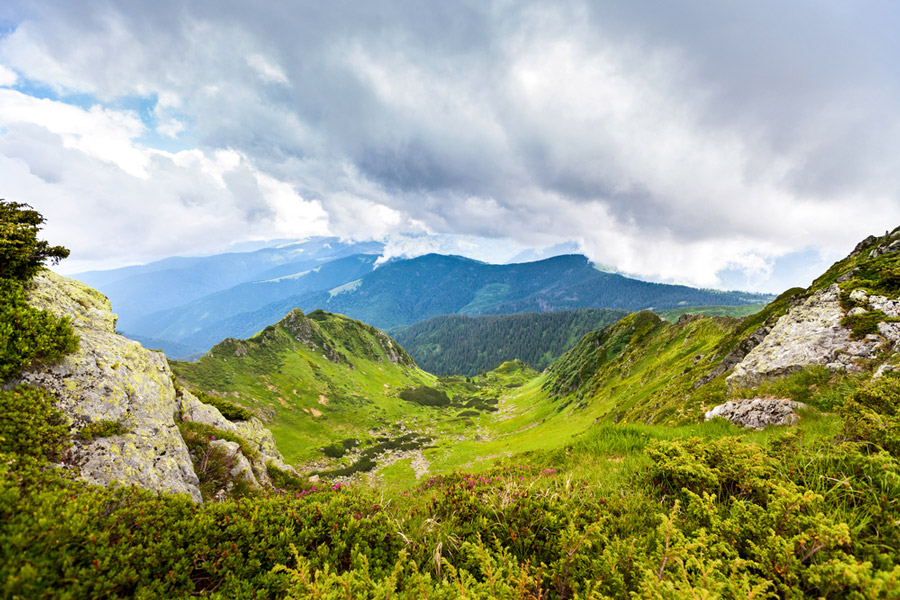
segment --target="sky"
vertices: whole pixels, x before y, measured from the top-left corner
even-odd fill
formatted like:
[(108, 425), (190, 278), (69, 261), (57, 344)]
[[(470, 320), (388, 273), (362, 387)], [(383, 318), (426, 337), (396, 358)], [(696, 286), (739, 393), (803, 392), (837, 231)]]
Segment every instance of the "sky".
[(229, 1), (5, 0), (0, 6), (0, 198), (31, 204), (47, 218), (44, 237), (73, 251), (61, 267), (70, 272), (147, 262), (168, 256), (216, 253), (246, 242), (324, 235), (385, 240), (391, 256), (446, 250), (500, 263), (529, 248), (576, 247), (597, 263), (641, 278), (707, 287), (776, 292), (808, 282), (865, 237), (900, 226), (900, 7), (896, 0), (711, 2), (682, 0), (615, 2), (485, 0), (433, 3), (400, 0), (235, 2)]

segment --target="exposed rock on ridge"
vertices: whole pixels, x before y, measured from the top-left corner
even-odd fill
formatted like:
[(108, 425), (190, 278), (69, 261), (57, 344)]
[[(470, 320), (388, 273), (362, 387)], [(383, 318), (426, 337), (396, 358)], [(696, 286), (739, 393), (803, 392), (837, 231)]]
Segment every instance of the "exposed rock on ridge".
[(822, 365), (834, 370), (858, 370), (856, 359), (872, 357), (884, 341), (878, 336), (867, 336), (861, 340), (852, 340), (850, 330), (840, 324), (844, 314), (839, 301), (840, 291), (836, 283), (794, 306), (780, 318), (762, 342), (750, 351), (744, 359), (736, 365), (733, 373), (726, 380), (729, 390), (754, 387), (765, 380), (788, 374), (812, 365)]
[(116, 317), (111, 313), (109, 301), (100, 293), (80, 283), (45, 270), (35, 277), (29, 300), (33, 305), (61, 317), (69, 317), (80, 341), (78, 350), (55, 365), (38, 367), (7, 383), (9, 387), (25, 383), (48, 389), (58, 398), (57, 406), (67, 415), (75, 432), (92, 422), (114, 420), (128, 428), (128, 433), (86, 441), (76, 441), (72, 451), (72, 458), (81, 478), (91, 483), (107, 485), (114, 481), (160, 491), (187, 494), (201, 502), (199, 483), (186, 446), (174, 421), (175, 392), (167, 362), (163, 354), (146, 350), (140, 344), (115, 334)]
[(155, 491), (187, 494), (197, 501), (202, 501), (199, 483), (188, 449), (175, 422), (176, 413), (186, 419), (203, 423), (239, 436), (251, 446), (255, 456), (245, 458), (234, 442), (226, 442), (238, 468), (233, 477), (244, 479), (257, 486), (270, 484), (266, 464), (270, 463), (282, 470), (293, 471), (283, 460), (270, 431), (257, 419), (236, 423), (226, 420), (216, 407), (205, 404), (188, 392), (177, 392), (168, 363), (161, 353), (144, 349), (140, 344), (115, 333), (116, 318), (106, 297), (81, 283), (45, 270), (36, 277), (28, 299), (35, 307), (69, 318), (80, 341), (78, 350), (54, 365), (39, 365), (3, 385), (8, 388), (24, 383), (48, 389), (57, 397), (57, 405), (66, 415), (75, 434), (89, 424), (101, 421), (117, 421), (127, 429), (127, 433), (89, 440), (75, 439), (69, 462), (78, 472), (80, 478), (92, 484), (131, 484)]
[[(788, 374), (813, 365), (821, 365), (833, 370), (858, 371), (865, 360), (885, 356), (891, 352), (900, 352), (900, 300), (876, 293), (858, 286), (872, 284), (891, 291), (891, 286), (885, 287), (880, 277), (897, 277), (886, 270), (884, 258), (876, 269), (882, 269), (882, 274), (873, 276), (870, 261), (900, 252), (900, 227), (880, 238), (870, 236), (858, 244), (847, 260), (845, 271), (831, 281), (837, 282), (814, 291), (801, 301), (796, 303), (779, 319), (761, 342), (757, 345), (734, 367), (734, 371), (726, 380), (729, 391), (757, 386), (765, 380)], [(853, 319), (867, 320), (870, 327), (860, 328), (857, 338), (850, 328)]]

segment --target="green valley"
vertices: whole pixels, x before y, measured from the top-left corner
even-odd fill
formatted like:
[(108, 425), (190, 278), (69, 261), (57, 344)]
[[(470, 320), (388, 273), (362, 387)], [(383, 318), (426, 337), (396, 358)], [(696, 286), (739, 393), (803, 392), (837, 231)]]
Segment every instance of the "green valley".
[(572, 311), (481, 316), (446, 315), (388, 331), (404, 347), (422, 368), (439, 375), (450, 374), (474, 375), (494, 368), (503, 362), (519, 359), (538, 370), (543, 370), (577, 342), (585, 333), (602, 329), (627, 315), (627, 311), (607, 309), (580, 309)]

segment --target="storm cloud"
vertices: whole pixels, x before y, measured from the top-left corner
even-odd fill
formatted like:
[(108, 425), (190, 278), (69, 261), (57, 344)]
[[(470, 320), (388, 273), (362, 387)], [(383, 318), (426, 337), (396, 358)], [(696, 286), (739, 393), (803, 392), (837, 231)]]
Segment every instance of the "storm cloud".
[[(594, 260), (643, 277), (711, 286), (731, 284), (723, 273), (742, 273), (742, 286), (778, 291), (796, 273), (777, 274), (778, 263), (804, 252), (826, 264), (847, 252), (861, 237), (900, 225), (900, 40), (900, 10), (894, 2), (592, 2), (267, 2), (255, 7), (243, 2), (57, 2), (38, 0), (0, 7), (0, 167), (5, 197), (31, 203), (48, 215), (56, 241), (69, 244), (79, 265), (107, 264), (110, 254), (132, 262), (177, 253), (214, 251), (242, 239), (330, 233), (355, 239), (424, 234), (507, 239), (511, 248), (574, 241)], [(102, 236), (84, 230), (102, 218), (111, 225)]]

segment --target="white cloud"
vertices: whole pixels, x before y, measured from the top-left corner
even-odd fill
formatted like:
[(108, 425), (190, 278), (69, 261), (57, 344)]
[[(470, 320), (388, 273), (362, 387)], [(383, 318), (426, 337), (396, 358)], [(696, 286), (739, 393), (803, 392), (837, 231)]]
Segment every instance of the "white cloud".
[(143, 130), (128, 114), (99, 109), (86, 110), (50, 100), (37, 100), (9, 90), (0, 90), (0, 119), (7, 124), (0, 132), (0, 175), (6, 198), (31, 204), (47, 218), (46, 238), (70, 247), (73, 256), (61, 265), (67, 272), (138, 262), (170, 255), (213, 251), (238, 240), (265, 239), (275, 234), (286, 236), (328, 235), (328, 220), (319, 203), (303, 200), (291, 186), (259, 171), (243, 154), (229, 149), (207, 152), (197, 149), (171, 153), (144, 148), (133, 141)]
[(247, 63), (257, 74), (264, 83), (269, 83), (288, 84), (288, 78), (281, 68), (260, 54), (253, 54), (247, 57)]
[(0, 64), (0, 86), (6, 87), (10, 87), (16, 84), (18, 80), (17, 74), (12, 70)]

